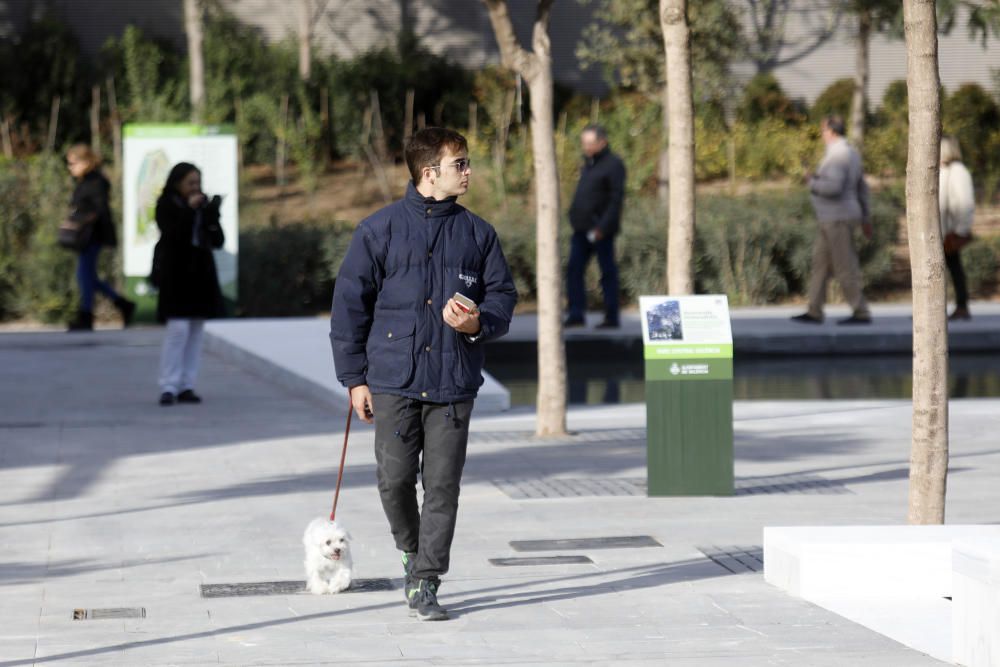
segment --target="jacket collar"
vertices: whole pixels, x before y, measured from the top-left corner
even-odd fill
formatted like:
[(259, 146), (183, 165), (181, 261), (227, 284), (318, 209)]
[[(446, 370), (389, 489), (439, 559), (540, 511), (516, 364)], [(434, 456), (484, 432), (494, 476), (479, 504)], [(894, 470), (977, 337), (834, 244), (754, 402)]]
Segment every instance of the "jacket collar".
[(610, 146), (605, 146), (604, 148), (592, 157), (584, 156), (585, 163), (589, 166), (592, 166), (599, 161), (610, 152)]
[(408, 184), (403, 200), (407, 208), (417, 213), (422, 217), (441, 217), (452, 215), (461, 208), (457, 203), (457, 197), (450, 197), (444, 200), (436, 200), (430, 197), (426, 197), (417, 191), (411, 180)]

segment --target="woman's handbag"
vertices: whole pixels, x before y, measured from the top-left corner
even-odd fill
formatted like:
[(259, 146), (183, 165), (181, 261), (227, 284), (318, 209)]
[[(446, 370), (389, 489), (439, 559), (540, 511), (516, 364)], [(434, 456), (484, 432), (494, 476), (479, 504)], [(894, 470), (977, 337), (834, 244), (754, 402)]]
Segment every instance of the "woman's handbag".
[(83, 250), (89, 245), (94, 233), (94, 227), (97, 217), (95, 213), (88, 216), (80, 216), (74, 209), (59, 226), (57, 233), (57, 241), (60, 246), (78, 252)]
[(960, 235), (954, 232), (948, 232), (943, 241), (944, 251), (945, 255), (949, 255), (957, 253), (969, 243), (971, 242), (972, 238), (971, 234), (966, 236)]

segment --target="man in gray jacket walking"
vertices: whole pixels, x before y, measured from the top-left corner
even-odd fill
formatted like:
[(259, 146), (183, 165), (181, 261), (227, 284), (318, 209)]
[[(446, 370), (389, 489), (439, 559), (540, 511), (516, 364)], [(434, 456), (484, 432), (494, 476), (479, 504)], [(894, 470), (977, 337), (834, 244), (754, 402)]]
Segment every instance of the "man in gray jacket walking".
[(867, 324), (871, 323), (871, 314), (864, 296), (860, 266), (854, 243), (854, 232), (860, 224), (866, 237), (870, 239), (872, 234), (869, 212), (869, 191), (863, 176), (861, 156), (844, 138), (845, 124), (839, 115), (825, 117), (821, 123), (821, 134), (826, 147), (825, 155), (816, 172), (807, 178), (818, 226), (812, 259), (812, 272), (808, 288), (809, 303), (807, 312), (791, 318), (797, 322), (820, 324), (824, 319), (823, 311), (829, 278), (835, 277), (853, 311), (851, 316), (837, 322), (842, 325)]

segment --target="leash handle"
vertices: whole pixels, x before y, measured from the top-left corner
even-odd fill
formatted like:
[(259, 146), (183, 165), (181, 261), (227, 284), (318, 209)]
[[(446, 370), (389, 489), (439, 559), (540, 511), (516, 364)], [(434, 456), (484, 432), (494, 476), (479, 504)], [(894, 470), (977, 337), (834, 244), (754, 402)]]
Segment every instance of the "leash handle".
[(354, 412), (353, 403), (350, 402), (346, 422), (345, 433), (340, 464), (332, 510), (329, 519), (332, 523), (334, 521), (341, 488), (344, 469), (345, 465), (347, 448), (353, 412)]

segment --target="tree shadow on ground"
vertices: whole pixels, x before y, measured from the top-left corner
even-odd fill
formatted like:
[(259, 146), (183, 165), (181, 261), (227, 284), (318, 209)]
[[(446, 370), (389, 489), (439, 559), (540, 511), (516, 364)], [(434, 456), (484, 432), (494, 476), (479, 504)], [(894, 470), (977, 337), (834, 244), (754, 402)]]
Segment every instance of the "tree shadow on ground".
[(0, 586), (8, 586), (28, 584), (56, 577), (69, 577), (83, 574), (120, 569), (128, 569), (145, 566), (153, 566), (176, 562), (195, 560), (220, 555), (216, 553), (201, 553), (191, 555), (161, 558), (153, 558), (141, 560), (126, 560), (119, 563), (100, 562), (93, 559), (70, 559), (46, 562), (0, 562)]
[[(519, 582), (507, 580), (498, 585), (480, 589), (474, 596), (447, 606), (454, 611), (456, 617), (508, 607), (520, 606), (609, 594), (621, 591), (653, 588), (672, 584), (731, 575), (726, 570), (705, 558), (698, 558), (652, 565), (643, 565)], [(229, 635), (319, 620), (325, 620), (359, 613), (398, 608), (401, 604), (394, 595), (390, 602), (243, 624), (140, 641), (119, 643), (106, 646), (65, 652), (52, 655), (0, 662), (0, 667), (16, 667), (68, 660), (77, 660), (143, 648), (173, 645), (183, 642)], [(614, 579), (550, 589), (536, 590), (540, 586), (548, 586), (559, 583), (610, 577)], [(529, 588), (524, 593), (510, 592), (519, 588)]]

